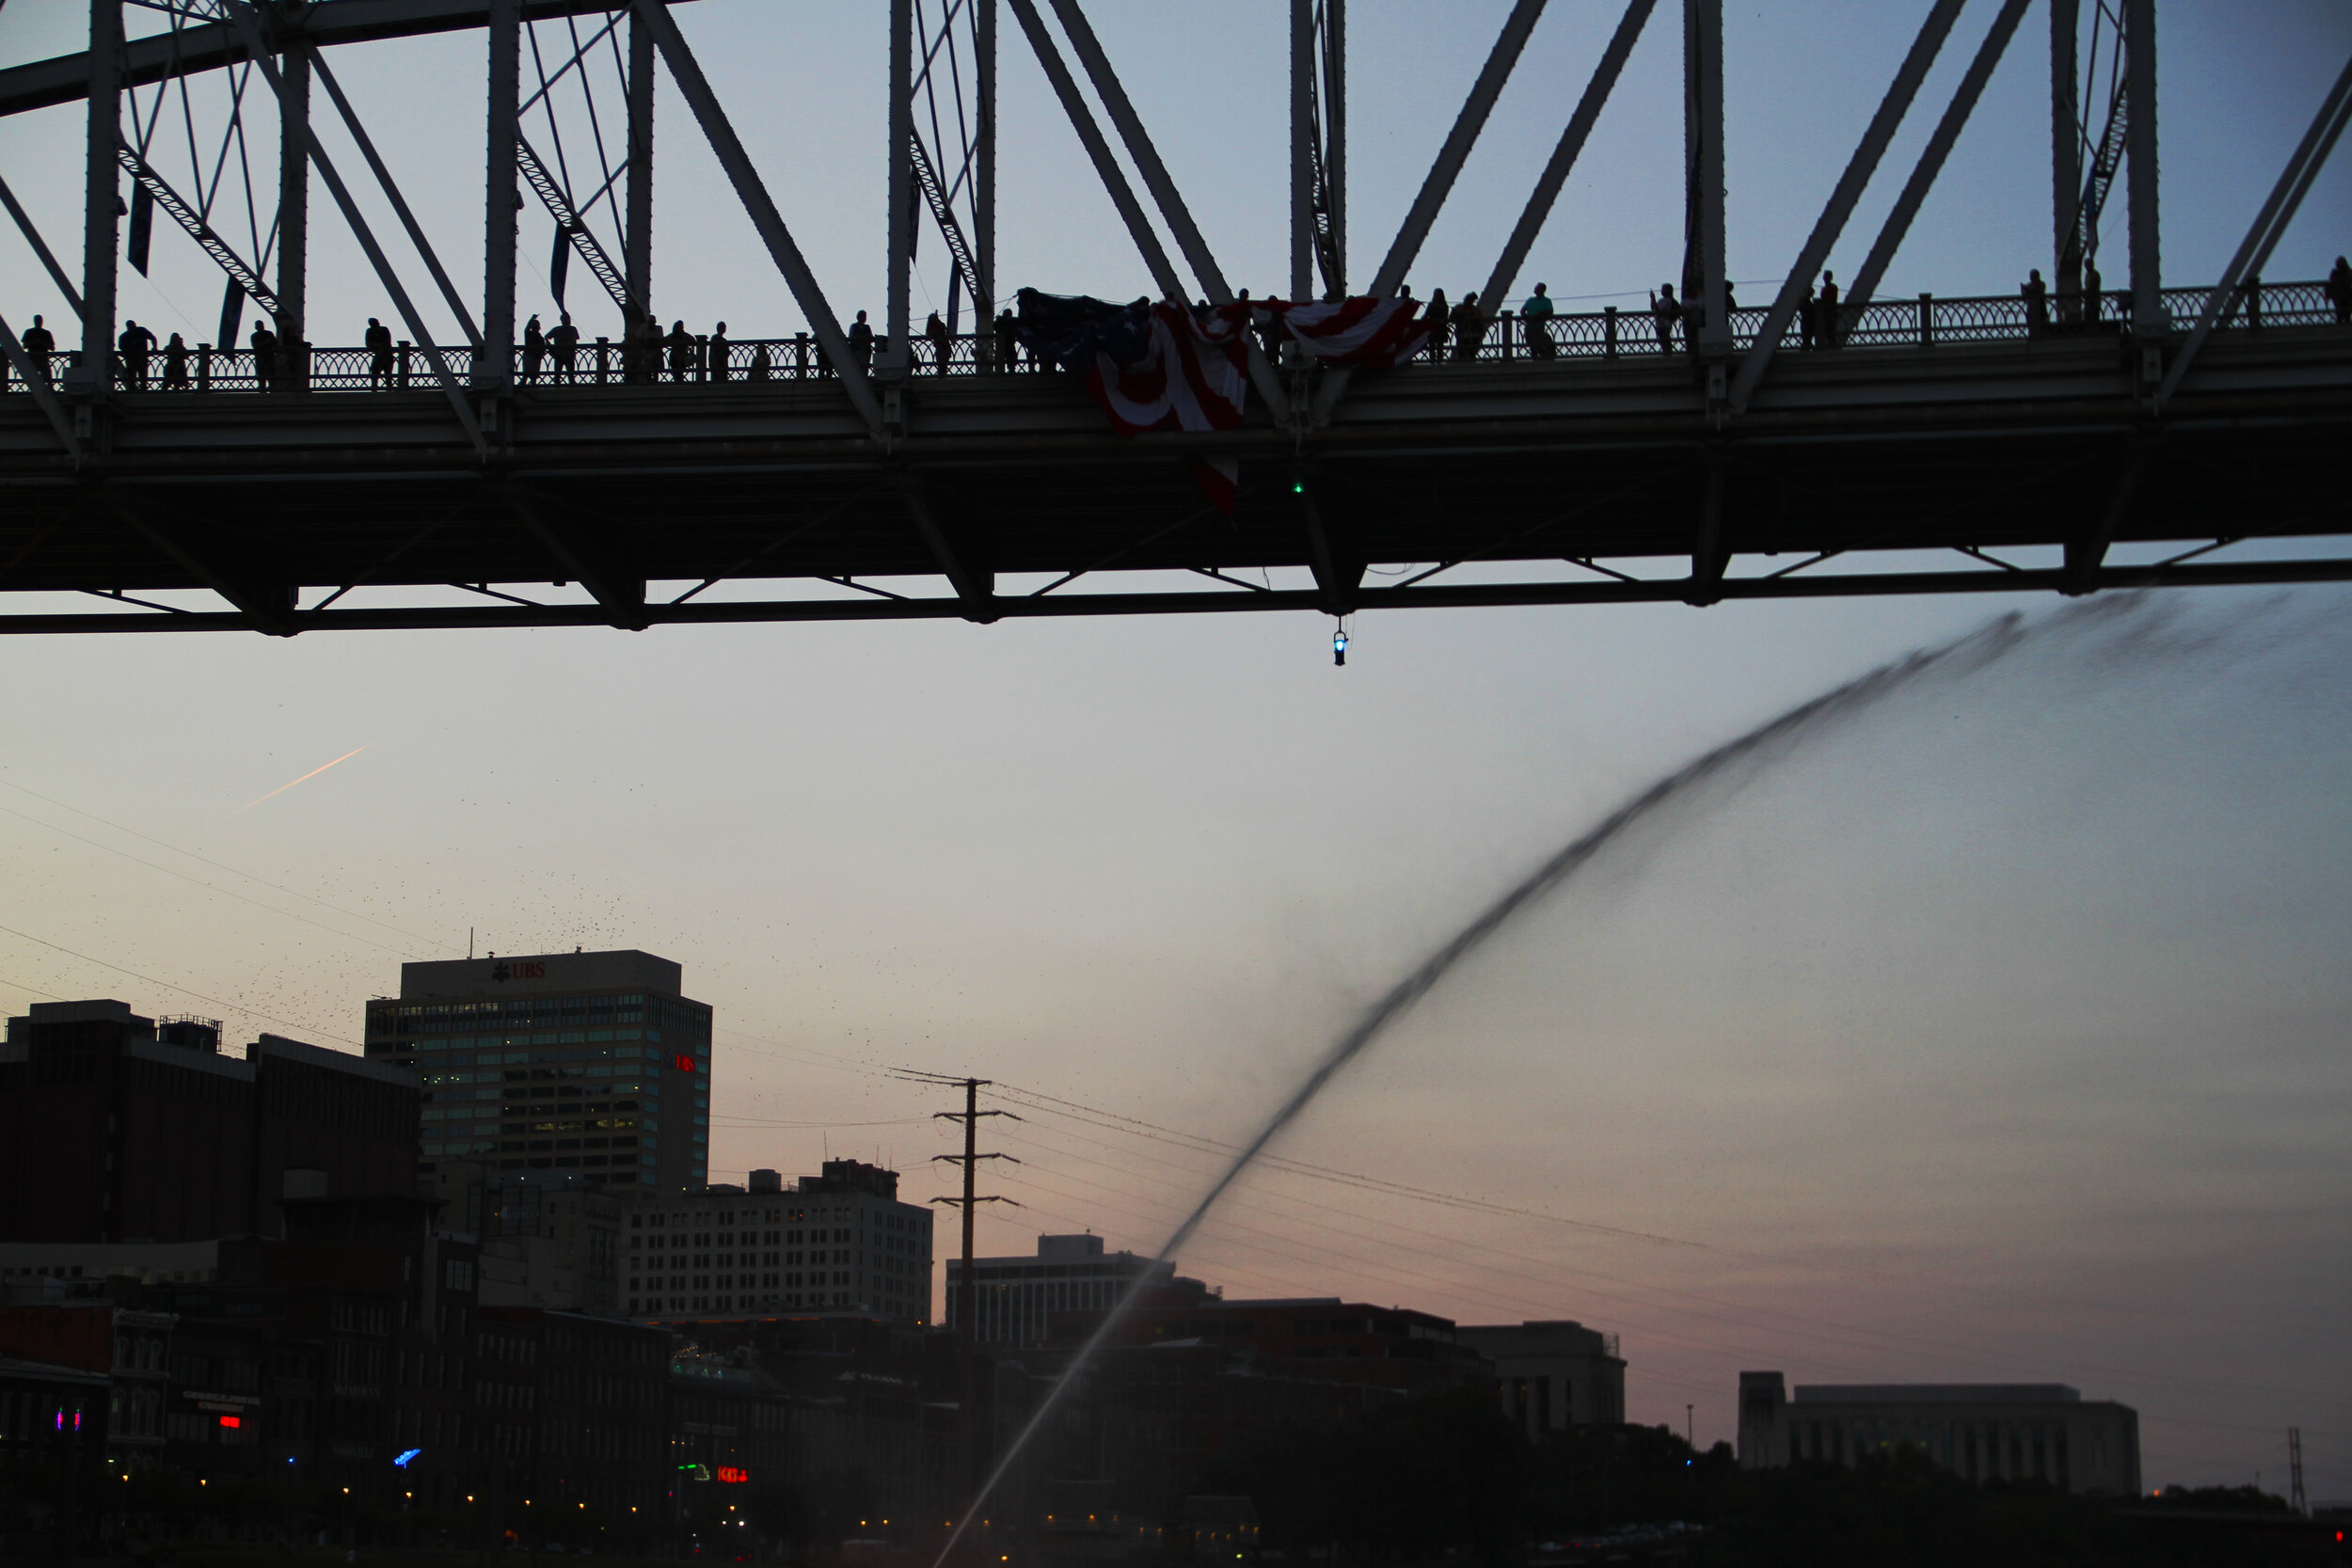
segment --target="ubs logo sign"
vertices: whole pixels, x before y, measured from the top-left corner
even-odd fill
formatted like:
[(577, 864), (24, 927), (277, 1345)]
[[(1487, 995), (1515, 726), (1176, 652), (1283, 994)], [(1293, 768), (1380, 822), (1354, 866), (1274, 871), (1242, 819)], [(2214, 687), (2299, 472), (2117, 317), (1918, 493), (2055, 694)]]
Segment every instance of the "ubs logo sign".
[(515, 962), (501, 960), (491, 965), (490, 977), (494, 982), (502, 983), (510, 979), (538, 979), (546, 976), (546, 966), (543, 961)]

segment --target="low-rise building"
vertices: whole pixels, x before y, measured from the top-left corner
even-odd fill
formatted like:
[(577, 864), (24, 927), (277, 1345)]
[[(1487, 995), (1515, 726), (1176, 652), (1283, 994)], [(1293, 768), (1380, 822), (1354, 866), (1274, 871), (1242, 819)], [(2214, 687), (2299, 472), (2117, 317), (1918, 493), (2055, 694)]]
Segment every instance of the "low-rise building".
[(1048, 1344), (1056, 1338), (1050, 1321), (1057, 1313), (1103, 1313), (1132, 1288), (1172, 1287), (1176, 1282), (1173, 1265), (1127, 1251), (1105, 1253), (1102, 1237), (1089, 1234), (1039, 1236), (1036, 1255), (975, 1258), (971, 1291), (965, 1291), (961, 1259), (946, 1259), (946, 1323), (961, 1329), (967, 1298), (971, 1303), (976, 1342), (995, 1348), (1019, 1349)]
[(1791, 1398), (1779, 1371), (1752, 1371), (1740, 1374), (1738, 1458), (1743, 1468), (1769, 1468), (1808, 1462), (1851, 1465), (1867, 1455), (1908, 1445), (1959, 1478), (1972, 1482), (2036, 1481), (2074, 1493), (2135, 1495), (2140, 1487), (2137, 1413), (2120, 1402), (2084, 1401), (2076, 1389), (2063, 1385), (1934, 1385), (1797, 1386)]
[(1502, 1405), (1533, 1440), (1577, 1426), (1621, 1424), (1624, 1420), (1624, 1361), (1619, 1354), (1616, 1336), (1597, 1331), (1571, 1321), (1531, 1321), (1514, 1325), (1462, 1325), (1455, 1330), (1456, 1340), (1477, 1351), (1492, 1364)]
[(209, 1020), (140, 1017), (119, 1000), (34, 1003), (25, 1015), (9, 1019), (0, 1049), (0, 1241), (79, 1243), (203, 1241), (235, 1234), (278, 1234), (290, 1174), (310, 1172), (308, 1191), (347, 1196), (403, 1191), (412, 1187), (420, 1103), (416, 1077), (399, 1068), (265, 1034), (241, 1058), (221, 1053), (219, 1024)]
[(932, 1216), (928, 1209), (898, 1199), (898, 1173), (854, 1161), (826, 1161), (818, 1176), (804, 1176), (787, 1192), (774, 1170), (753, 1171), (748, 1188), (723, 1184), (682, 1196), (648, 1196), (626, 1204), (627, 1240), (621, 1261), (623, 1312), (651, 1322), (729, 1315), (839, 1311), (920, 1324), (930, 1317)]

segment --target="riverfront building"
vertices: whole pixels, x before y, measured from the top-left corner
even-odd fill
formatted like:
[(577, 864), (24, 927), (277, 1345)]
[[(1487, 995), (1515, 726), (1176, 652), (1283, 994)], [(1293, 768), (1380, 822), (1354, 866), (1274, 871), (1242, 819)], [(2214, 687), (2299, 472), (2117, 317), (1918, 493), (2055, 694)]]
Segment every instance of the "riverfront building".
[(287, 1194), (348, 1196), (407, 1190), (412, 1184), (419, 1111), (417, 1080), (391, 1065), (264, 1034), (241, 1057), (221, 1053), (218, 1022), (188, 1018), (151, 1020), (113, 999), (39, 1003), (9, 1022), (0, 1050), (0, 1242), (97, 1243), (201, 1242), (226, 1235), (278, 1233)]
[(443, 1161), (476, 1162), (504, 1171), (578, 1172), (587, 1185), (677, 1194), (707, 1182), (711, 1008), (682, 995), (682, 967), (647, 953), (625, 950), (402, 964), (401, 995), (367, 1004), (367, 1057), (416, 1070), (425, 1089), (417, 1173), (430, 1178)]
[(1852, 1465), (1863, 1456), (1908, 1444), (1965, 1481), (2038, 1481), (2078, 1494), (2136, 1495), (2141, 1486), (2137, 1412), (2115, 1402), (2084, 1402), (2075, 1388), (2057, 1385), (1798, 1386), (1790, 1399), (1779, 1371), (1740, 1373), (1738, 1458), (1743, 1468), (1779, 1467), (1805, 1462)]
[(1593, 1330), (1572, 1321), (1531, 1321), (1513, 1325), (1463, 1325), (1454, 1329), (1454, 1339), (1479, 1353), (1493, 1365), (1499, 1392), (1507, 1414), (1520, 1423), (1531, 1442), (1575, 1426), (1621, 1424), (1624, 1420), (1624, 1361), (1618, 1354), (1617, 1335)]
[[(1173, 1285), (1174, 1266), (1125, 1251), (1105, 1255), (1100, 1236), (1083, 1235), (1040, 1235), (1034, 1257), (975, 1258), (973, 1270), (975, 1338), (981, 1345), (1002, 1348), (1027, 1348), (1049, 1343), (1049, 1318), (1055, 1313), (1106, 1312), (1133, 1280), (1153, 1286)], [(962, 1283), (961, 1259), (949, 1259), (946, 1265), (946, 1321), (949, 1327), (961, 1326)]]
[(775, 1170), (753, 1170), (748, 1187), (722, 1184), (691, 1194), (648, 1196), (628, 1206), (622, 1263), (624, 1312), (646, 1320), (820, 1312), (850, 1313), (919, 1325), (930, 1320), (932, 1213), (898, 1198), (898, 1173), (852, 1160), (824, 1161), (819, 1176), (803, 1176), (788, 1192)]

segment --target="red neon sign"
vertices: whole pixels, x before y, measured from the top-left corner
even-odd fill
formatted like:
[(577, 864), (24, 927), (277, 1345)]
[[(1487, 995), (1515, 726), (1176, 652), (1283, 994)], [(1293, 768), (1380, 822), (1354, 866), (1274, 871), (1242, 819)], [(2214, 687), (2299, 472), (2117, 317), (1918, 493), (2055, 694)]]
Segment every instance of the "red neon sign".
[(241, 1425), (241, 1418), (237, 1416), (222, 1416), (218, 1418), (218, 1426), (228, 1429), (238, 1429)]
[(691, 1073), (695, 1070), (695, 1060), (691, 1054), (679, 1053), (673, 1057), (675, 1069), (684, 1072)]
[(723, 1483), (746, 1483), (749, 1479), (747, 1471), (739, 1467), (723, 1465), (715, 1467), (714, 1474), (717, 1481)]

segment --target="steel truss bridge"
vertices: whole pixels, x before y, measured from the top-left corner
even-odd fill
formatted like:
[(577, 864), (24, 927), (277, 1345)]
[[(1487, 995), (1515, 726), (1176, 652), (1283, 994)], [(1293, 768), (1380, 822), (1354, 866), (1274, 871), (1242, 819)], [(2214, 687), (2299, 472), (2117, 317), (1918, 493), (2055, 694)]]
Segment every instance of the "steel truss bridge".
[[(2159, 274), (2154, 0), (1979, 0), (1990, 24), (1842, 302), (1816, 304), (1811, 289), (1968, 0), (1936, 0), (1772, 301), (1737, 308), (1725, 284), (1722, 0), (1630, 0), (1480, 294), (1505, 298), (1644, 29), (1680, 22), (1684, 61), (1685, 319), (1634, 312), (1496, 320), (1462, 343), (1391, 371), (1350, 373), (1253, 349), (1250, 421), (1237, 431), (1118, 437), (1073, 378), (1005, 353), (988, 324), (995, 279), (996, 0), (889, 0), (888, 262), (881, 351), (862, 363), (665, 0), (129, 1), (169, 27), (126, 41), (123, 0), (91, 0), (88, 52), (0, 70), (0, 113), (87, 105), (86, 225), (78, 284), (3, 182), (9, 216), (79, 316), (79, 345), (28, 352), (21, 325), (0, 322), (0, 592), (97, 594), (106, 610), (0, 614), (13, 632), (372, 628), (1038, 615), (1646, 601), (2306, 581), (2352, 578), (2343, 454), (2352, 448), (2352, 335), (2344, 290), (2260, 276), (2352, 111), (2348, 61), (2217, 280), (2169, 289)], [(556, 290), (572, 264), (627, 312), (650, 307), (656, 60), (717, 157), (808, 325), (792, 339), (665, 348), (658, 370), (596, 339), (561, 367), (516, 345), (517, 210), (529, 192), (554, 218)], [(2029, 8), (2048, 24), (2053, 241), (2046, 297), (1880, 299), (1876, 287)], [(1518, 0), (1372, 277), (1347, 277), (1345, 0), (1292, 0), (1292, 297), (1397, 293), (1545, 6)], [(485, 296), (461, 296), (332, 72), (346, 45), (455, 29), (480, 32), (488, 60)], [(1234, 297), (1077, 0), (1005, 0), (1165, 297)], [(117, 266), (144, 267), (159, 213), (226, 275), (222, 332), (172, 364), (118, 347)], [(314, 182), (354, 232), (401, 325), (389, 352), (312, 345), (305, 327), (307, 238)], [(911, 330), (918, 225), (938, 235), (949, 264), (946, 339)], [(246, 168), (246, 233), (231, 232), (229, 149), (244, 162), (247, 120), (277, 132), (273, 192)], [(2099, 218), (2112, 188), (2127, 207), (2123, 288), (2097, 284)], [(1199, 457), (1239, 460), (1242, 493), (1229, 518), (1189, 477)], [(409, 258), (397, 261), (351, 193), (364, 180), (398, 217)], [(314, 86), (361, 156), (342, 167), (316, 135)], [(229, 103), (217, 147), (199, 143), (192, 93)], [(461, 329), (437, 342), (416, 306), (428, 282)], [(247, 304), (264, 312), (277, 352), (237, 346)], [(570, 92), (596, 129), (569, 142), (554, 105)], [(209, 590), (218, 609), (156, 602), (172, 590)]]

